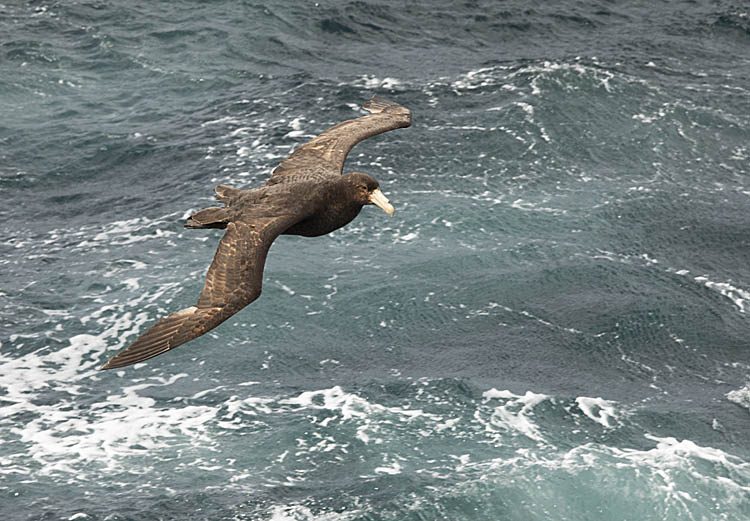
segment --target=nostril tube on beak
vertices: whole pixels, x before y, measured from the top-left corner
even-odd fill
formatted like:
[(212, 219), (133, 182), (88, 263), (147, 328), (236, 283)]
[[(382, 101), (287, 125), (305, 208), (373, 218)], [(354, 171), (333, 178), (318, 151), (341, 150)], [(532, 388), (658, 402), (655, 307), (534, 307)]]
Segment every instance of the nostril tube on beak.
[(393, 216), (395, 212), (394, 207), (384, 195), (380, 189), (376, 189), (370, 194), (369, 201), (373, 204), (379, 207), (384, 211), (391, 216)]

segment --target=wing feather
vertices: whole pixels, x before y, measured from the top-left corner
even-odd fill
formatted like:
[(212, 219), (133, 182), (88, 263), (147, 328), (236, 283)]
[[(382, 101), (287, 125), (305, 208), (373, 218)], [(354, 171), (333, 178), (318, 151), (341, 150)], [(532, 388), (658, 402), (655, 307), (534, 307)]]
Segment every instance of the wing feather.
[(276, 237), (299, 219), (289, 216), (257, 218), (251, 222), (239, 221), (229, 223), (206, 276), (206, 282), (195, 306), (188, 307), (163, 318), (141, 335), (128, 347), (107, 362), (101, 369), (117, 368), (141, 362), (165, 352), (206, 333), (258, 298), (261, 294), (263, 270), (268, 250)]
[(308, 177), (342, 174), (344, 162), (350, 150), (360, 141), (387, 131), (411, 126), (411, 113), (408, 109), (388, 100), (375, 96), (362, 107), (371, 112), (371, 114), (337, 124), (302, 146), (298, 147), (289, 157), (277, 166), (267, 184), (273, 184), (284, 182), (286, 177), (292, 175), (304, 175)]

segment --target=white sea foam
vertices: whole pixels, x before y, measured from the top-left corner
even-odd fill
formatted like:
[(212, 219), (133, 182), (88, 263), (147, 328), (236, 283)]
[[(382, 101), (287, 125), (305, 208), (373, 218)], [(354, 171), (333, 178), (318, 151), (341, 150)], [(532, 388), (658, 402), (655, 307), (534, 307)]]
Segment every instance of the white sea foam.
[[(595, 443), (588, 443), (578, 446), (564, 454), (559, 459), (547, 458), (541, 464), (547, 467), (558, 467), (569, 472), (579, 472), (585, 468), (597, 474), (605, 472), (601, 469), (617, 469), (617, 473), (606, 472), (608, 480), (617, 479), (628, 480), (633, 473), (655, 497), (663, 502), (666, 508), (682, 512), (686, 519), (693, 519), (692, 506), (722, 504), (729, 509), (729, 502), (747, 506), (747, 499), (750, 492), (750, 464), (719, 449), (699, 445), (690, 440), (679, 440), (673, 437), (659, 437), (647, 434), (646, 438), (655, 442), (657, 446), (644, 450), (614, 447)], [(540, 461), (533, 459), (520, 464), (539, 465)], [(696, 498), (699, 494), (703, 496), (700, 500)]]
[(715, 282), (710, 280), (705, 276), (699, 276), (694, 279), (707, 287), (718, 292), (732, 301), (743, 314), (745, 311), (745, 304), (750, 298), (750, 291), (735, 287), (731, 284), (724, 282)]
[(399, 462), (393, 462), (392, 464), (388, 465), (381, 466), (374, 469), (376, 473), (380, 473), (392, 475), (400, 474), (402, 472), (402, 468)]
[(176, 218), (176, 213), (157, 219), (141, 217), (107, 223), (97, 232), (96, 228), (87, 226), (76, 232), (56, 230), (52, 232), (63, 233), (67, 236), (72, 237), (80, 236), (84, 239), (76, 246), (80, 248), (87, 248), (96, 247), (104, 244), (109, 245), (125, 245), (152, 239), (160, 239), (176, 235), (173, 231), (163, 229), (171, 219)]
[(282, 283), (278, 280), (274, 280), (275, 284), (285, 292), (291, 296), (293, 296), (297, 293), (289, 287)]
[[(293, 129), (284, 136), (286, 138), (298, 138), (306, 135), (304, 129), (303, 122), (306, 118), (304, 116), (300, 116), (295, 118), (287, 124)], [(309, 137), (314, 137), (314, 135), (310, 134)]]
[(346, 393), (339, 385), (331, 388), (315, 391), (306, 391), (295, 397), (282, 400), (278, 403), (297, 406), (302, 408), (331, 410), (338, 413), (342, 421), (355, 420), (360, 423), (356, 437), (366, 444), (371, 442), (382, 443), (382, 438), (378, 437), (379, 429), (377, 419), (381, 416), (385, 415), (403, 422), (409, 422), (419, 417), (428, 418), (435, 421), (443, 420), (440, 416), (423, 412), (422, 410), (416, 410), (397, 407), (388, 407), (378, 404), (374, 404), (353, 393)]
[[(544, 61), (517, 68), (504, 65), (499, 65), (471, 70), (453, 79), (442, 77), (432, 82), (427, 88), (431, 90), (441, 86), (446, 86), (459, 95), (465, 94), (475, 90), (486, 88), (498, 88), (509, 92), (526, 91), (530, 88), (530, 95), (537, 96), (542, 95), (543, 82), (549, 80), (561, 84), (560, 76), (574, 74), (580, 77), (588, 77), (596, 81), (606, 90), (611, 93), (615, 87), (611, 83), (616, 79), (627, 82), (641, 82), (640, 80), (624, 76), (616, 76), (613, 72), (578, 61), (572, 63)], [(579, 89), (576, 85), (569, 82), (564, 85), (569, 90)], [(489, 110), (498, 110), (496, 106)]]
[[(651, 449), (636, 449), (615, 447), (600, 443), (588, 442), (565, 451), (518, 448), (513, 454), (482, 462), (473, 462), (465, 466), (480, 472), (479, 482), (488, 482), (499, 479), (506, 484), (521, 480), (533, 486), (558, 472), (564, 477), (581, 476), (579, 486), (599, 488), (602, 481), (606, 481), (609, 489), (619, 490), (623, 497), (630, 497), (640, 502), (651, 502), (655, 508), (661, 504), (661, 512), (670, 512), (669, 519), (705, 519), (706, 509), (734, 511), (747, 508), (750, 489), (750, 464), (719, 449), (699, 445), (692, 441), (646, 434), (645, 438), (655, 443)], [(714, 519), (730, 519), (720, 516)]]
[(454, 91), (459, 93), (466, 90), (474, 90), (489, 86), (496, 85), (507, 69), (499, 65), (498, 67), (488, 67), (472, 70), (462, 75), (457, 79), (452, 81), (450, 85)]
[(336, 512), (326, 512), (318, 514), (314, 514), (308, 507), (300, 505), (275, 505), (269, 509), (268, 514), (270, 516), (267, 521), (344, 521), (358, 517), (363, 513), (360, 510), (352, 509), (340, 513)]
[[(750, 477), (750, 463), (745, 463), (721, 450), (710, 447), (701, 446), (687, 439), (679, 440), (673, 437), (657, 437), (646, 433), (645, 437), (656, 442), (656, 447), (648, 450), (618, 449), (611, 449), (613, 453), (619, 455), (628, 460), (660, 469), (675, 468), (690, 470), (693, 466), (690, 461), (695, 459), (717, 464), (730, 471), (737, 471), (742, 475)], [(750, 492), (750, 482), (738, 483), (728, 479), (726, 484), (730, 484), (734, 489)], [(721, 479), (709, 474), (701, 476), (706, 480)]]
[[(519, 101), (513, 104), (522, 109), (525, 115), (524, 118), (527, 122), (538, 127), (542, 138), (545, 142), (550, 142), (551, 140), (550, 136), (547, 134), (546, 129), (542, 126), (537, 124), (534, 118), (534, 108), (532, 104), (525, 102)], [(534, 144), (532, 143), (531, 148)]]
[(511, 203), (511, 207), (521, 210), (528, 211), (533, 211), (544, 212), (556, 215), (563, 215), (567, 214), (567, 210), (561, 209), (552, 208), (540, 206), (536, 203), (529, 202), (519, 198), (515, 200)]
[(353, 86), (363, 87), (367, 89), (397, 89), (401, 87), (403, 83), (400, 79), (391, 77), (379, 78), (372, 75), (363, 75), (353, 82)]
[(411, 241), (419, 237), (419, 231), (417, 230), (418, 231), (413, 231), (402, 235), (398, 235), (394, 238), (393, 242), (396, 243), (406, 242)]
[(615, 420), (617, 416), (613, 402), (602, 398), (593, 398), (580, 396), (576, 398), (576, 402), (580, 410), (589, 418), (607, 428), (613, 427), (609, 419)]
[(226, 116), (201, 123), (201, 127), (205, 127), (215, 125), (225, 125), (230, 124), (241, 125), (242, 121), (232, 116)]
[[(169, 385), (185, 375), (176, 375), (167, 380), (158, 377), (140, 378), (140, 384), (120, 387), (110, 395), (92, 399), (100, 394), (101, 383), (116, 377), (117, 373), (99, 373), (98, 368), (110, 352), (121, 349), (153, 318), (147, 312), (131, 313), (131, 309), (139, 309), (142, 302), (157, 299), (178, 283), (159, 284), (150, 290), (141, 290), (140, 278), (120, 274), (146, 268), (143, 262), (125, 259), (113, 263), (101, 276), (120, 278), (126, 292), (138, 292), (138, 297), (119, 303), (116, 298), (83, 316), (52, 310), (46, 314), (55, 321), (54, 332), (66, 331), (65, 322), (75, 319), (100, 333), (71, 335), (63, 347), (47, 346), (20, 355), (0, 349), (0, 362), (4, 369), (0, 374), (0, 388), (4, 389), (1, 423), (3, 428), (24, 450), (4, 456), (10, 466), (0, 465), (0, 474), (10, 472), (36, 473), (40, 475), (69, 474), (85, 479), (101, 470), (119, 469), (125, 458), (142, 455), (145, 448), (157, 446), (160, 440), (188, 439), (190, 444), (211, 443), (202, 433), (215, 414), (211, 409), (200, 407), (163, 407), (138, 392), (150, 387)], [(74, 229), (53, 229), (41, 243), (51, 249), (61, 243), (76, 244), (75, 248), (90, 251), (174, 234), (161, 228), (174, 214), (160, 219), (139, 218)], [(83, 295), (92, 302), (104, 302), (100, 295)], [(23, 421), (18, 421), (18, 415), (24, 415)]]
[(747, 385), (739, 389), (731, 391), (726, 394), (727, 399), (740, 406), (750, 410), (750, 385)]
[(657, 120), (662, 119), (667, 115), (666, 108), (666, 103), (665, 106), (661, 107), (656, 113), (648, 116), (640, 113), (632, 115), (632, 119), (637, 120), (645, 124), (651, 123)]
[[(26, 471), (49, 475), (60, 473), (74, 474), (85, 480), (89, 473), (120, 468), (122, 460), (129, 456), (142, 454), (144, 449), (155, 448), (163, 439), (187, 436), (191, 444), (199, 441), (210, 443), (203, 435), (204, 427), (216, 415), (212, 408), (191, 406), (174, 408), (157, 406), (153, 399), (140, 396), (137, 391), (156, 386), (170, 385), (185, 374), (175, 375), (168, 379), (153, 377), (142, 383), (122, 387), (115, 393), (93, 402), (78, 403), (77, 397), (85, 393), (83, 388), (103, 379), (97, 369), (109, 344), (114, 340), (117, 348), (123, 347), (129, 336), (146, 317), (134, 319), (127, 313), (119, 317), (106, 319), (110, 326), (98, 335), (83, 334), (70, 337), (69, 345), (55, 351), (44, 348), (14, 359), (0, 352), (0, 361), (5, 369), (0, 375), (0, 387), (6, 389), (3, 410), (5, 419), (20, 413), (32, 417), (21, 426), (12, 425), (8, 428), (27, 449), (24, 453), (12, 454), (8, 459), (21, 467), (29, 464), (28, 455), (40, 466), (36, 469), (25, 467)], [(52, 390), (61, 397), (54, 403), (38, 399), (39, 394)]]
[(504, 400), (503, 404), (495, 407), (486, 428), (492, 429), (496, 427), (515, 433), (521, 434), (538, 442), (545, 442), (538, 427), (531, 418), (534, 414), (533, 410), (536, 405), (550, 398), (549, 396), (528, 391), (523, 395), (517, 395), (507, 390), (498, 390), (494, 388), (483, 393), (484, 401), (499, 400)]

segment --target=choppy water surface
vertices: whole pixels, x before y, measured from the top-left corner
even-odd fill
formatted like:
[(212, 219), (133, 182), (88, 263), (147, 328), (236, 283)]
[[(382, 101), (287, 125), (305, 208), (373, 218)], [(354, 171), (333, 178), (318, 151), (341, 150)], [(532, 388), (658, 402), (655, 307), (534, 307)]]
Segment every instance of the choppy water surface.
[[(564, 2), (442, 2), (205, 3), (182, 1), (169, 3), (13, 2), (0, 5), (0, 101), (0, 227), (0, 515), (9, 521), (50, 519), (471, 520), (731, 520), (750, 519), (750, 267), (750, 149), (750, 13), (740, 4)], [(263, 298), (202, 338), (136, 367), (101, 373), (97, 368), (161, 315), (194, 303), (221, 232), (182, 229), (183, 217), (211, 203), (215, 184), (256, 187), (293, 148), (338, 121), (359, 115), (358, 106), (375, 93), (412, 108), (415, 125), (357, 145), (346, 166), (375, 175), (398, 211), (393, 219), (369, 207), (350, 226), (323, 238), (281, 237), (268, 257)]]

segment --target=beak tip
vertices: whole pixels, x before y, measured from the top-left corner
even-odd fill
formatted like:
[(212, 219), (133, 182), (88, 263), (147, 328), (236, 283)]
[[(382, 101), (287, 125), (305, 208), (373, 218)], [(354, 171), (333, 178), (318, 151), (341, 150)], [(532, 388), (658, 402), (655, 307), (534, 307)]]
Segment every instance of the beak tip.
[(394, 207), (382, 193), (378, 188), (370, 195), (370, 203), (375, 205), (379, 207), (384, 211), (390, 216), (394, 215), (395, 211)]

